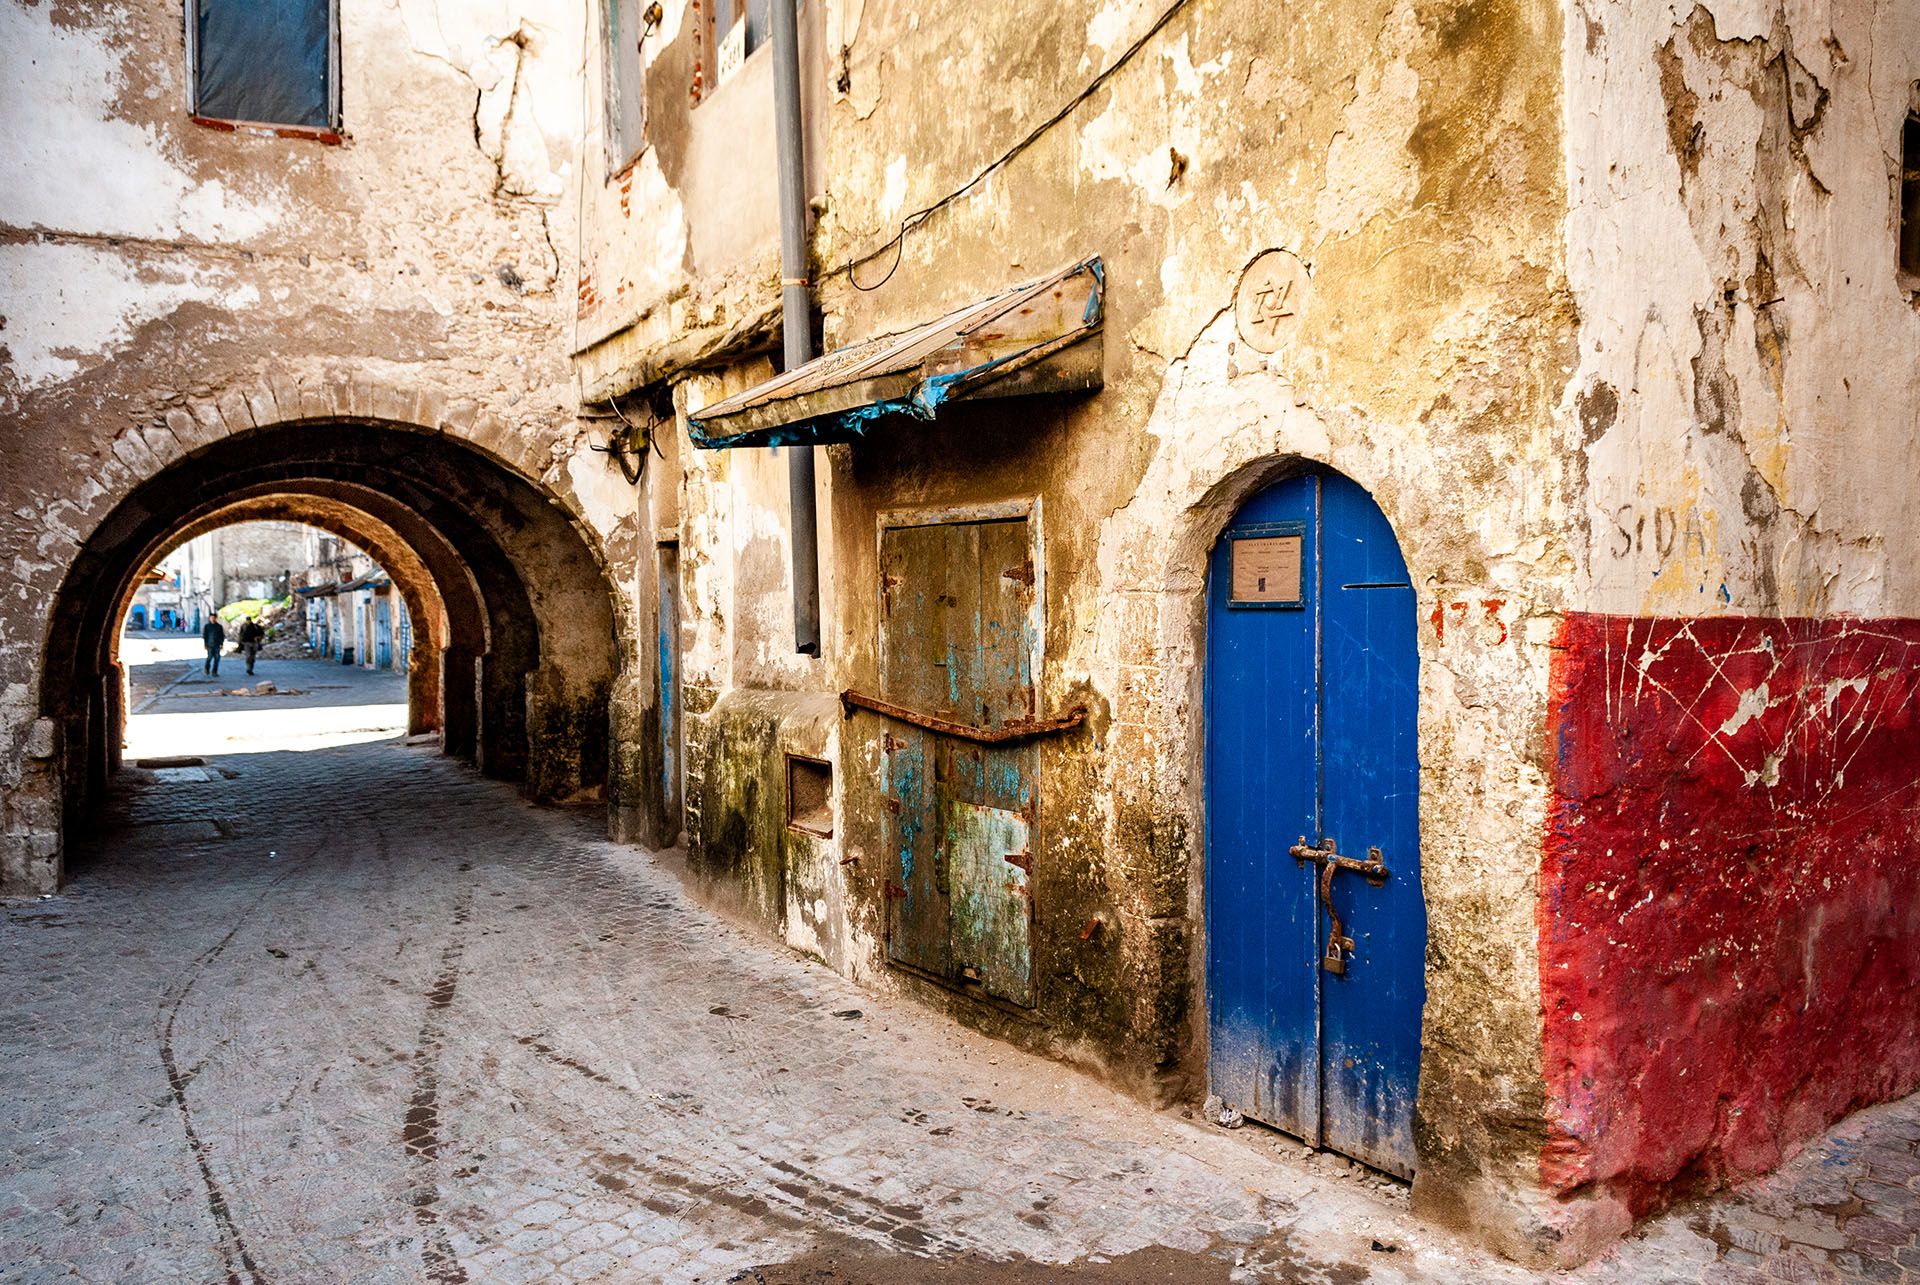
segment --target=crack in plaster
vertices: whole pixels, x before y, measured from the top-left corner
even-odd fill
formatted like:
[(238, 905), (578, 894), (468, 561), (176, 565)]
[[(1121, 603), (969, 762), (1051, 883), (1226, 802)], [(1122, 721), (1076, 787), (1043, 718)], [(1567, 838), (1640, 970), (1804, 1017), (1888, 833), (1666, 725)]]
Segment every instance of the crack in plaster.
[[(1848, 485), (1836, 462), (1869, 448), (1885, 463), (1897, 455), (1920, 380), (1845, 377), (1891, 360), (1907, 318), (1872, 320), (1887, 290), (1862, 291), (1876, 224), (1891, 216), (1870, 190), (1886, 145), (1860, 125), (1897, 105), (1863, 89), (1829, 15), (1817, 23), (1776, 2), (1722, 0), (1654, 14), (1615, 5), (1583, 5), (1585, 31), (1568, 35), (1572, 276), (1583, 322), (1581, 367), (1569, 388), (1627, 387), (1618, 414), (1587, 439), (1591, 570), (1604, 608), (1657, 611), (1677, 590), (1691, 602), (1717, 581), (1714, 609), (1880, 610), (1890, 589), (1885, 570), (1902, 545), (1881, 493)], [(1666, 522), (1666, 548), (1644, 550), (1615, 531), (1643, 522)], [(1876, 31), (1856, 16), (1846, 45), (1864, 33), (1870, 70)], [(1670, 561), (1677, 528), (1689, 558)], [(1694, 424), (1692, 433), (1653, 431), (1673, 422)]]

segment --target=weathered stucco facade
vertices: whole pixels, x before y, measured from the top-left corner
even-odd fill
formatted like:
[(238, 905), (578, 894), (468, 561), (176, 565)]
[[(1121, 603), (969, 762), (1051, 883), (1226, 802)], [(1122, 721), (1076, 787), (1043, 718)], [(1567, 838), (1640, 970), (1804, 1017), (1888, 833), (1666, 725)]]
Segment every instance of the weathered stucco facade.
[[(0, 271), (5, 278), (0, 460), (6, 506), (0, 649), (0, 790), (5, 796), (4, 886), (11, 892), (52, 889), (60, 877), (63, 837), (118, 756), (121, 702), (115, 638), (132, 578), (186, 534), (253, 517), (307, 520), (347, 537), (391, 567), (421, 635), (412, 677), (416, 726), (443, 728), (449, 747), (549, 798), (607, 791), (607, 701), (617, 700), (633, 553), (631, 489), (606, 457), (588, 451), (567, 360), (573, 183), (583, 19), (573, 4), (399, 5), (348, 2), (339, 7), (340, 136), (197, 123), (188, 117), (181, 6), (168, 3), (0, 5), (11, 65), (0, 154)], [(614, 808), (621, 816), (619, 737), (614, 737)]]
[[(1417, 605), (1418, 878), (1427, 934), (1413, 1127), (1416, 1207), (1522, 1259), (1575, 1260), (1662, 1203), (1767, 1168), (1839, 1113), (1920, 1084), (1920, 861), (1914, 531), (1900, 510), (1920, 447), (1920, 283), (1894, 270), (1902, 128), (1920, 106), (1920, 9), (1734, 0), (1688, 7), (1598, 0), (1318, 0), (1275, 16), (1253, 1), (897, 6), (810, 0), (798, 15), (814, 325), (828, 350), (893, 334), (1098, 256), (1098, 390), (974, 400), (878, 419), (819, 449), (821, 654), (794, 651), (785, 447), (696, 448), (702, 414), (777, 375), (781, 283), (770, 48), (725, 68), (705, 5), (672, 0), (638, 33), (646, 141), (633, 157), (609, 153), (605, 13), (559, 4), (341, 6), (344, 144), (209, 129), (183, 113), (178, 8), (155, 2), (81, 11), (8, 0), (3, 35), (38, 59), (8, 93), (0, 240), (7, 284), (0, 714), (8, 889), (57, 881), (61, 836), (117, 753), (113, 631), (130, 578), (170, 539), (241, 517), (305, 519), (351, 538), (390, 571), (416, 623), (415, 723), (541, 798), (606, 797), (616, 834), (683, 851), (695, 882), (795, 950), (1164, 1102), (1208, 1093), (1208, 558), (1238, 511), (1272, 484), (1316, 470), (1357, 482), (1392, 526)], [(904, 725), (840, 698), (893, 690), (907, 597), (952, 597), (956, 561), (931, 533), (995, 523), (1026, 542), (981, 581), (1004, 601), (1023, 719), (1085, 718), (1021, 746), (1014, 802), (966, 804), (1026, 906), (1014, 972), (899, 966)], [(826, 806), (796, 818), (796, 769)]]
[[(1420, 866), (1430, 927), (1414, 1197), (1426, 1211), (1524, 1257), (1575, 1259), (1657, 1203), (1769, 1164), (1835, 1114), (1914, 1084), (1912, 857), (1911, 603), (1898, 594), (1900, 487), (1915, 457), (1916, 309), (1892, 262), (1899, 136), (1920, 67), (1914, 15), (1749, 3), (1684, 10), (1607, 4), (1326, 4), (1272, 22), (1258, 6), (1162, 7), (1120, 4), (900, 10), (845, 1), (801, 13), (812, 214), (813, 285), (826, 349), (898, 331), (1096, 253), (1105, 269), (1104, 387), (1096, 396), (953, 405), (822, 451), (822, 657), (793, 655), (785, 548), (785, 464), (776, 451), (689, 449), (685, 417), (770, 377), (779, 290), (765, 54), (712, 90), (698, 5), (672, 5), (643, 48), (652, 149), (599, 184), (590, 112), (579, 363), (591, 399), (616, 396), (664, 442), (645, 478), (660, 566), (679, 569), (671, 646), (684, 704), (662, 733), (685, 741), (685, 834), (692, 870), (792, 944), (873, 985), (906, 987), (969, 1021), (1096, 1069), (1150, 1097), (1200, 1095), (1206, 1082), (1203, 732), (1207, 553), (1240, 502), (1309, 462), (1355, 478), (1391, 519), (1419, 597)], [(1017, 510), (1034, 528), (1038, 713), (1090, 707), (1084, 731), (1039, 743), (1032, 867), (1031, 1010), (888, 965), (890, 731), (831, 697), (876, 689), (884, 664), (883, 528)], [(1875, 957), (1812, 987), (1813, 1030), (1865, 1025), (1885, 1055), (1873, 1072), (1826, 1079), (1716, 1060), (1698, 1097), (1671, 1032), (1697, 1020), (1660, 996), (1729, 1002), (1744, 983), (1693, 968), (1740, 931), (1766, 933), (1772, 981), (1695, 1038), (1728, 1050), (1769, 1022), (1795, 951)], [(1675, 689), (1735, 704), (1785, 700), (1800, 712), (1753, 720), (1754, 774), (1729, 782), (1610, 761), (1615, 737), (1671, 737), (1694, 725), (1690, 698), (1620, 723), (1621, 667), (1656, 665), (1635, 630), (1672, 634), (1700, 615), (1727, 621)], [(1869, 882), (1806, 902), (1805, 822), (1769, 772), (1805, 755), (1792, 789), (1869, 803)], [(1781, 668), (1772, 697), (1713, 690), (1725, 657), (1772, 633), (1822, 638), (1862, 615), (1888, 649), (1846, 643)], [(1276, 248), (1306, 265), (1310, 292), (1278, 344), (1252, 344), (1233, 307), (1244, 270)], [(1662, 862), (1662, 799), (1707, 791), (1743, 816), (1741, 853), (1704, 825), (1685, 856)], [(784, 825), (786, 755), (835, 763), (835, 828), (826, 839)], [(1614, 879), (1656, 885), (1665, 909), (1621, 930), (1580, 904)], [(1715, 892), (1742, 861), (1749, 910), (1797, 903), (1780, 929), (1729, 922)], [(1840, 769), (1865, 735), (1882, 769)], [(1768, 1098), (1759, 1119), (1725, 1111), (1746, 1092)]]
[[(1510, 1228), (1540, 1217), (1498, 1207), (1524, 1196), (1527, 1149), (1513, 1127), (1533, 1114), (1536, 1009), (1524, 954), (1541, 783), (1535, 759), (1547, 639), (1507, 603), (1549, 595), (1569, 567), (1552, 487), (1552, 408), (1572, 315), (1559, 264), (1558, 28), (1552, 11), (1497, 6), (1431, 14), (1343, 5), (1275, 28), (1259, 10), (1182, 13), (1072, 116), (965, 200), (908, 234), (893, 280), (869, 296), (826, 280), (828, 319), (858, 335), (884, 331), (1088, 252), (1105, 256), (1109, 283), (1106, 390), (1080, 405), (1022, 408), (1019, 421), (875, 443), (879, 466), (835, 460), (835, 570), (841, 585), (872, 585), (872, 510), (1040, 492), (1047, 591), (1043, 709), (1063, 708), (1085, 690), (1098, 711), (1092, 736), (1042, 748), (1043, 824), (1035, 859), (1037, 1014), (1064, 1050), (1146, 1090), (1202, 1092), (1207, 1048), (1201, 974), (1201, 660), (1205, 555), (1240, 501), (1300, 460), (1329, 464), (1366, 486), (1392, 521), (1422, 601), (1468, 602), (1473, 627), (1422, 640), (1422, 865), (1433, 943), (1421, 1092), (1422, 1194), (1458, 1221)], [(835, 118), (822, 261), (835, 264), (886, 238), (898, 218), (961, 184), (1027, 126), (996, 103), (1059, 100), (1136, 39), (1152, 15), (1114, 9), (1014, 12), (955, 47), (960, 14), (922, 15), (920, 33), (871, 13), (857, 35), (875, 78), (944, 85), (951, 118), (1006, 124), (972, 155), (909, 94), (856, 84)], [(1311, 269), (1311, 291), (1288, 345), (1266, 357), (1238, 336), (1233, 305), (1240, 272), (1266, 249), (1291, 251)], [(873, 596), (847, 592), (845, 645), (856, 686), (872, 665)], [(1097, 915), (1110, 927), (1088, 943), (1079, 933)], [(849, 763), (848, 790), (872, 769)]]
[(1768, 1170), (1832, 1118), (1920, 1085), (1920, 721), (1920, 599), (1910, 570), (1920, 549), (1907, 495), (1920, 451), (1920, 281), (1894, 270), (1903, 126), (1920, 107), (1920, 8), (1898, 4), (1711, 3), (1694, 6), (1582, 5), (1566, 32), (1569, 282), (1579, 309), (1579, 350), (1561, 411), (1575, 489), (1576, 588), (1560, 626), (1549, 727), (1556, 772), (1539, 886), (1549, 1134), (1541, 1174), (1552, 1191), (1596, 1193), (1617, 1225), (1687, 1188)]

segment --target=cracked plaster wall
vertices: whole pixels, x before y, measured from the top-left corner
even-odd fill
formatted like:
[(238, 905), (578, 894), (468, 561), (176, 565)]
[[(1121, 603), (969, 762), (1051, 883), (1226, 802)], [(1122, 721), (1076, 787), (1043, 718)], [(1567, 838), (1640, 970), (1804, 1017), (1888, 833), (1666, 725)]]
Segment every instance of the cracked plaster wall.
[[(1567, 816), (1568, 680), (1581, 618), (1912, 611), (1912, 531), (1896, 521), (1916, 442), (1915, 311), (1891, 274), (1892, 151), (1914, 78), (1913, 6), (1729, 0), (1708, 7), (1501, 0), (1325, 0), (1296, 7), (1282, 27), (1251, 2), (1192, 6), (1036, 143), (891, 245), (902, 219), (958, 189), (1108, 66), (1162, 9), (1146, 3), (879, 6), (831, 0), (811, 6), (802, 81), (826, 86), (809, 118), (817, 298), (828, 348), (903, 328), (1096, 251), (1107, 262), (1106, 388), (1091, 399), (962, 407), (826, 452), (821, 475), (827, 655), (812, 663), (788, 655), (784, 469), (777, 455), (687, 450), (647, 482), (673, 496), (685, 608), (690, 854), (779, 766), (760, 694), (872, 686), (877, 669), (876, 533), (883, 514), (1036, 497), (1046, 592), (1042, 712), (1090, 700), (1091, 737), (1042, 749), (1043, 822), (1035, 859), (1037, 1031), (885, 968), (877, 750), (859, 733), (837, 740), (845, 856), (826, 920), (774, 926), (852, 975), (913, 990), (978, 1025), (1049, 1048), (1153, 1097), (1202, 1092), (1199, 691), (1204, 554), (1241, 499), (1296, 460), (1331, 464), (1368, 487), (1398, 531), (1421, 601), (1422, 864), (1431, 935), (1415, 1201), (1522, 1257), (1576, 1259), (1676, 1188), (1656, 1176), (1650, 1201), (1565, 1176), (1559, 1034), (1542, 1007), (1562, 998), (1541, 848)], [(577, 350), (589, 399), (656, 381), (678, 384), (683, 414), (766, 377), (777, 307), (771, 205), (722, 213), (695, 176), (716, 163), (750, 174), (756, 142), (710, 128), (747, 95), (690, 106), (705, 54), (687, 12), (673, 5), (649, 67), (649, 113), (672, 106), (632, 171), (591, 192)], [(1271, 357), (1247, 347), (1230, 311), (1240, 271), (1266, 248), (1294, 251), (1311, 272), (1311, 294), (1293, 339)], [(1854, 681), (1839, 644), (1790, 687)], [(1613, 975), (1623, 1004), (1640, 1003), (1645, 979)], [(1076, 931), (1092, 915), (1112, 926), (1090, 945)], [(771, 170), (747, 195), (771, 200)]]
[[(1540, 728), (1553, 622), (1571, 577), (1553, 423), (1573, 320), (1560, 266), (1559, 14), (1552, 4), (1340, 2), (1303, 5), (1279, 26), (1256, 4), (1189, 8), (1050, 134), (906, 237), (897, 271), (870, 293), (823, 271), (828, 344), (895, 329), (1097, 251), (1107, 265), (1106, 389), (1089, 400), (983, 408), (900, 441), (831, 449), (836, 568), (844, 586), (872, 583), (875, 512), (1028, 493), (1041, 496), (1046, 622), (1043, 712), (1089, 693), (1098, 712), (1091, 743), (1043, 746), (1034, 969), (1054, 1048), (1155, 1094), (1204, 1093), (1199, 686), (1204, 647), (1201, 595), (1207, 549), (1240, 500), (1295, 460), (1331, 464), (1370, 490), (1397, 530), (1421, 603), (1422, 876), (1432, 930), (1415, 1201), (1518, 1254), (1551, 1254), (1562, 1212), (1537, 1196), (1538, 1015), (1532, 956), (1533, 878), (1545, 797)], [(1073, 6), (1005, 5), (985, 24), (948, 5), (829, 7), (829, 48), (843, 47), (818, 258), (831, 266), (883, 244), (903, 217), (958, 187), (1122, 54), (1162, 7), (1111, 2)], [(1268, 358), (1238, 336), (1230, 307), (1241, 270), (1264, 249), (1293, 251), (1311, 271), (1311, 293), (1292, 341)], [(848, 588), (840, 617), (854, 686), (874, 673), (875, 604)], [(849, 796), (874, 766), (848, 747)], [(855, 815), (848, 851), (880, 854)], [(1077, 931), (1093, 915), (1111, 925), (1090, 946)], [(857, 269), (864, 285), (880, 280), (892, 254)]]
[[(1546, 799), (1542, 736), (1552, 631), (1572, 580), (1567, 481), (1555, 466), (1556, 426), (1575, 322), (1561, 266), (1560, 11), (1536, 0), (1320, 0), (1278, 24), (1252, 0), (1191, 6), (1040, 142), (905, 238), (898, 269), (873, 291), (852, 289), (842, 263), (884, 246), (902, 217), (957, 188), (1121, 55), (1162, 8), (1142, 3), (879, 6), (830, 0), (805, 7), (823, 39), (803, 50), (803, 83), (817, 81), (814, 271), (827, 349), (917, 323), (1095, 252), (1107, 263), (1106, 389), (1094, 397), (961, 406), (826, 452), (821, 464), (824, 658), (791, 656), (783, 459), (762, 450), (690, 451), (651, 466), (648, 487), (675, 492), (685, 631), (689, 860), (766, 807), (781, 745), (831, 744), (838, 760), (842, 857), (798, 926), (793, 905), (758, 912), (791, 942), (876, 985), (904, 987), (978, 1025), (1072, 1059), (1152, 1098), (1204, 1093), (1198, 695), (1205, 553), (1239, 500), (1294, 460), (1331, 463), (1367, 485), (1396, 525), (1416, 581), (1422, 620), (1423, 865), (1434, 933), (1417, 1199), (1516, 1253), (1549, 1253), (1557, 1214), (1537, 1197), (1541, 1102), (1533, 884)], [(885, 967), (878, 735), (858, 721), (830, 741), (796, 712), (772, 741), (760, 705), (875, 683), (881, 515), (1034, 497), (1046, 611), (1041, 712), (1090, 701), (1091, 734), (1042, 746), (1033, 946), (1038, 1023), (1011, 1019)], [(589, 180), (578, 362), (588, 399), (657, 380), (679, 385), (679, 415), (763, 379), (777, 313), (772, 209), (754, 234), (698, 247), (698, 167), (723, 162), (750, 174), (753, 140), (704, 132), (722, 97), (676, 113), (606, 196)], [(1294, 342), (1267, 358), (1237, 338), (1230, 308), (1241, 270), (1270, 247), (1294, 251), (1312, 271), (1312, 297)], [(649, 71), (648, 108), (688, 93), (697, 49), (672, 5)], [(606, 268), (657, 253), (678, 254), (684, 283), (651, 286)], [(894, 261), (890, 250), (857, 271), (873, 287)], [(771, 167), (747, 194), (771, 201)]]
[[(632, 158), (610, 155), (606, 124), (604, 43), (594, 40), (587, 68), (587, 116), (581, 154), (583, 226), (574, 343), (584, 395), (591, 402), (660, 380), (678, 370), (722, 365), (736, 355), (772, 346), (778, 335), (778, 213), (775, 201), (771, 49), (763, 45), (723, 82), (717, 83), (706, 9), (690, 0), (666, 0), (660, 25), (640, 43), (645, 105), (644, 147)], [(820, 189), (824, 77), (801, 76), (811, 190)], [(821, 68), (821, 5), (806, 5), (799, 18), (802, 64)]]
[(1920, 541), (1905, 484), (1920, 449), (1920, 285), (1895, 274), (1896, 179), (1902, 121), (1920, 105), (1920, 8), (1892, 0), (1846, 4), (1777, 0), (1644, 4), (1577, 0), (1566, 27), (1569, 275), (1581, 315), (1578, 366), (1569, 384), (1568, 415), (1578, 424), (1583, 487), (1579, 606), (1625, 614), (1912, 615), (1920, 611)]
[(578, 419), (567, 346), (583, 28), (582, 7), (557, 0), (432, 5), (421, 0), (342, 0), (342, 143), (200, 127), (188, 119), (181, 7), (171, 0), (124, 0), (95, 4), (2, 0), (0, 26), (14, 72), (0, 86), (7, 131), (0, 141), (0, 422), (0, 496), (8, 515), (0, 541), (0, 778), (8, 856), (39, 863), (58, 842), (54, 732), (38, 715), (39, 666), (52, 599), (79, 546), (140, 480), (229, 433), (318, 416), (395, 422), (460, 436), (536, 482), (594, 536), (616, 578), (630, 580), (636, 497)]
[[(645, 77), (645, 145), (630, 159), (607, 153), (604, 45), (593, 40), (586, 66), (586, 118), (580, 148), (583, 221), (573, 347), (582, 403), (593, 414), (651, 424), (654, 439), (644, 480), (651, 538), (680, 546), (685, 761), (690, 782), (701, 780), (715, 737), (760, 744), (765, 752), (741, 764), (774, 780), (781, 769), (779, 746), (813, 754), (828, 734), (791, 710), (775, 718), (751, 702), (738, 713), (718, 706), (731, 690), (771, 689), (791, 693), (815, 681), (791, 653), (787, 598), (785, 461), (761, 452), (717, 456), (690, 448), (676, 417), (772, 373), (763, 356), (778, 343), (780, 274), (771, 128), (771, 49), (762, 48), (718, 86), (702, 7), (684, 0), (668, 0), (660, 25), (639, 44)], [(794, 945), (840, 963), (850, 957), (835, 862), (809, 862), (820, 873), (818, 895), (783, 897), (774, 889), (754, 903), (786, 928)], [(823, 165), (824, 77), (803, 74), (809, 172), (816, 178)], [(736, 775), (729, 790), (685, 792), (689, 847), (698, 849), (703, 811), (743, 799), (749, 784)], [(661, 810), (635, 820), (633, 835), (664, 846), (678, 840), (682, 820)], [(802, 64), (819, 68), (821, 5), (801, 10)], [(661, 704), (645, 683), (638, 717), (657, 739)], [(755, 816), (757, 832), (781, 834), (785, 819)], [(641, 571), (639, 598), (657, 601), (653, 578)], [(761, 809), (781, 806), (780, 790), (756, 793)], [(816, 931), (808, 922), (824, 915), (840, 927)], [(832, 602), (833, 572), (827, 568), (822, 592)]]
[(1540, 1160), (1543, 1180), (1613, 1228), (1677, 1198), (1765, 1171), (1844, 1112), (1920, 1085), (1920, 1028), (1911, 998), (1920, 980), (1920, 830), (1916, 554), (1910, 483), (1920, 451), (1920, 283), (1896, 274), (1895, 231), (1900, 128), (1920, 102), (1920, 7), (1896, 1), (1734, 0), (1658, 4), (1572, 0), (1566, 29), (1568, 277), (1579, 307), (1578, 356), (1563, 406), (1576, 506), (1577, 586), (1557, 644), (1549, 728), (1556, 766), (1541, 883), (1540, 926), (1549, 1135)]

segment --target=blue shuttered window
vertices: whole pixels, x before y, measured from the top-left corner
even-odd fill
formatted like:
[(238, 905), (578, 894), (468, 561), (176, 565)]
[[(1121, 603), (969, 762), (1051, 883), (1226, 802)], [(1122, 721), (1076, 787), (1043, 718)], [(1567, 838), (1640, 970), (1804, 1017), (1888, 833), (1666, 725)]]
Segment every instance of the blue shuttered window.
[(213, 119), (325, 130), (336, 126), (335, 23), (332, 0), (189, 0), (188, 11), (193, 61), (194, 115)]
[(606, 79), (605, 83), (607, 150), (610, 172), (623, 169), (644, 147), (644, 80), (640, 41), (648, 30), (641, 0), (605, 0), (606, 36)]

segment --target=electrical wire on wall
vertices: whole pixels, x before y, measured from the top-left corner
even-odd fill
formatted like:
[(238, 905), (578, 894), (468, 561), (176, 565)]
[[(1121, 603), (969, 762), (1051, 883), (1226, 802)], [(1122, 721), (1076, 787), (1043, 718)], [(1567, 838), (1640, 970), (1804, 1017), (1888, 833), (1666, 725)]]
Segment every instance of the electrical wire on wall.
[[(579, 277), (585, 263), (587, 157), (592, 135), (587, 123), (592, 113), (591, 75), (595, 49), (605, 49), (595, 36), (595, 6), (588, 5), (584, 11), (581, 72), (581, 143), (575, 168), (576, 204), (576, 255), (575, 294), (579, 289)], [(607, 396), (607, 404), (623, 426), (622, 432), (610, 434), (608, 447), (588, 446), (593, 452), (611, 455), (629, 484), (638, 484), (646, 463), (647, 450), (643, 448), (638, 463), (630, 463), (628, 455), (636, 439), (644, 436), (653, 453), (665, 456), (658, 444), (658, 433), (649, 429), (645, 434), (622, 413), (615, 396)], [(638, 47), (656, 32), (663, 19), (662, 5), (650, 2), (640, 14), (644, 27), (635, 39)], [(577, 362), (573, 366), (576, 400), (585, 401), (585, 385)], [(572, 350), (578, 353), (580, 314), (576, 305), (572, 319)], [(560, 272), (556, 263), (556, 290)], [(603, 111), (601, 129), (606, 129)], [(605, 140), (602, 136), (602, 150), (605, 155)], [(638, 153), (629, 165), (638, 161)]]
[[(823, 278), (844, 274), (855, 288), (864, 291), (877, 290), (889, 280), (901, 263), (907, 234), (940, 210), (962, 197), (1025, 151), (1095, 94), (1120, 70), (1125, 66), (1188, 4), (1190, 0), (1174, 0), (1154, 22), (1111, 63), (1090, 81), (1085, 87), (1000, 156), (976, 173), (963, 184), (931, 204), (909, 214), (902, 219), (894, 236), (875, 249), (845, 262), (823, 274)], [(857, 269), (885, 255), (890, 248), (894, 259), (880, 279), (869, 284), (861, 282), (855, 274)]]
[[(574, 182), (576, 189), (576, 224), (573, 230), (575, 246), (575, 275), (574, 292), (576, 301), (572, 317), (571, 351), (579, 353), (579, 309), (577, 304), (580, 276), (585, 267), (586, 159), (592, 133), (588, 125), (592, 102), (588, 70), (594, 58), (595, 40), (594, 6), (584, 6), (580, 80), (581, 88), (581, 108), (579, 122), (580, 145), (574, 168)], [(574, 368), (577, 390), (584, 392), (576, 361)], [(555, 286), (556, 293), (561, 289), (557, 272)]]

